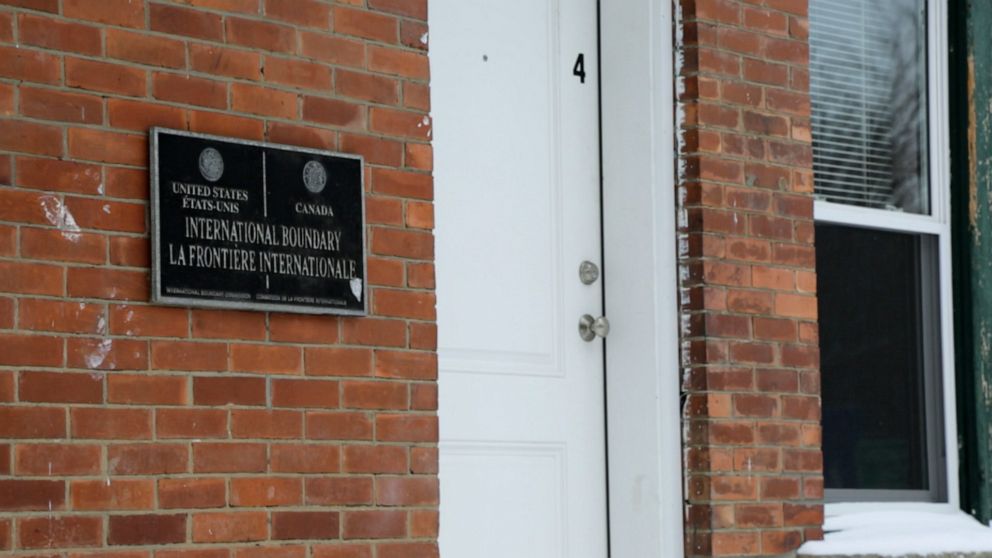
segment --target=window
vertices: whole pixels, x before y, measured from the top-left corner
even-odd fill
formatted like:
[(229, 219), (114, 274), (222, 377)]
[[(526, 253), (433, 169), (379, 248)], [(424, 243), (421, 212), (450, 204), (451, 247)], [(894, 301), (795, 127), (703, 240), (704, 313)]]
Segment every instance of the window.
[(925, 0), (810, 0), (810, 64), (823, 419), (824, 475), (827, 501), (945, 501), (956, 496), (947, 473), (957, 461), (945, 442), (954, 439), (953, 414), (945, 414), (946, 398), (953, 393), (950, 344), (949, 207), (943, 111), (943, 5)]

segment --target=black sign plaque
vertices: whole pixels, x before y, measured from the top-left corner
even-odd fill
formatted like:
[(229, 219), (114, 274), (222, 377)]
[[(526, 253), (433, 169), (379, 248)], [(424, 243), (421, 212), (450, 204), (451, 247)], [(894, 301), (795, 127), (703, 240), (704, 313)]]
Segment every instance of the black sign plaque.
[(364, 200), (361, 157), (318, 150), (226, 138), (160, 128), (151, 129), (152, 301), (161, 304), (326, 314), (363, 315), (367, 313)]

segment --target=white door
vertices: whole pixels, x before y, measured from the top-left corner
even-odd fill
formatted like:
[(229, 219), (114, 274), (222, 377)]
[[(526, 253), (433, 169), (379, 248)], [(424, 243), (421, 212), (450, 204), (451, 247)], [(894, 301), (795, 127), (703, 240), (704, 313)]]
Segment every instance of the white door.
[(606, 466), (603, 341), (583, 342), (577, 330), (580, 315), (602, 315), (602, 283), (583, 284), (578, 271), (583, 260), (601, 265), (598, 123), (596, 0), (431, 0), (430, 35), (437, 216), (437, 271), (440, 367), (441, 491), (441, 558), (605, 558), (607, 554)]

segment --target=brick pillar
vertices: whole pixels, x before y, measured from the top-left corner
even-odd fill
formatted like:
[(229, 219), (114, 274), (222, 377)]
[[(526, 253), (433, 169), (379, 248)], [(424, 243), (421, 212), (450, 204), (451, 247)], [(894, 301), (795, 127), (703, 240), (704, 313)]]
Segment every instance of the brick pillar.
[(805, 540), (822, 536), (822, 472), (815, 272), (806, 0), (681, 0), (680, 29), (680, 177), (681, 245), (686, 493), (688, 556), (774, 556), (794, 550)]
[[(426, 0), (182, 0), (0, 0), (0, 555), (126, 558), (428, 558), (435, 557), (438, 525), (436, 344)], [(148, 134), (151, 125), (365, 155), (370, 315), (362, 318), (181, 308), (149, 305)]]

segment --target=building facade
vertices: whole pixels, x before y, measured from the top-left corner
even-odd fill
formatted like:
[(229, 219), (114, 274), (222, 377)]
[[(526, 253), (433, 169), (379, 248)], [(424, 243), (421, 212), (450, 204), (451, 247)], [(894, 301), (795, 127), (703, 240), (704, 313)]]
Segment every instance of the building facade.
[[(823, 538), (824, 514), (923, 505), (990, 518), (987, 322), (988, 148), (992, 9), (969, 0), (545, 0), (0, 0), (0, 552), (16, 557), (215, 558), (350, 558), (794, 556), (803, 543)], [(366, 316), (330, 315), (261, 309), (226, 309), (154, 302), (153, 229), (164, 216), (153, 212), (154, 128), (362, 157)], [(200, 182), (235, 188), (202, 166)]]

